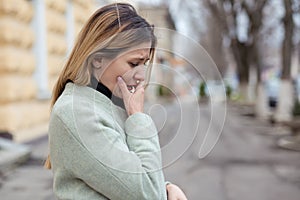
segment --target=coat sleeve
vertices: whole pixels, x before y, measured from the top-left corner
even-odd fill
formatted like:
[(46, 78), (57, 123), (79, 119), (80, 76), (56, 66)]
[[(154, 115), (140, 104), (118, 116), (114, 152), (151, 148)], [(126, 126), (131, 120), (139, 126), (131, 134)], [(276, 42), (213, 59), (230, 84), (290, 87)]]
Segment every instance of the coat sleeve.
[(64, 165), (77, 177), (83, 181), (96, 191), (112, 200), (134, 200), (153, 199), (162, 200), (166, 200), (166, 192), (163, 174), (161, 167), (161, 155), (157, 132), (151, 117), (143, 113), (137, 113), (132, 115), (126, 120), (125, 125), (126, 141), (122, 140), (120, 133), (102, 123), (90, 123), (92, 118), (87, 117), (78, 122), (74, 121), (77, 125), (73, 131), (61, 120), (69, 136), (68, 147), (64, 161)]

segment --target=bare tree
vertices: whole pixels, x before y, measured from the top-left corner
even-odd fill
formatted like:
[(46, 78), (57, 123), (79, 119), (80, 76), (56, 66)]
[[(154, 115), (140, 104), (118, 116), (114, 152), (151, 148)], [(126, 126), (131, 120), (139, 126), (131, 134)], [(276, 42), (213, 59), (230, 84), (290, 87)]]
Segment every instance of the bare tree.
[(292, 0), (284, 0), (285, 14), (284, 19), (283, 17), (284, 33), (284, 38), (282, 46), (282, 73), (281, 78), (284, 80), (290, 80), (291, 78), (291, 60), (292, 56), (293, 40), (294, 27), (292, 6), (293, 4)]
[(293, 38), (295, 25), (293, 19), (293, 15), (296, 10), (292, 10), (296, 1), (290, 0), (283, 0), (285, 12), (284, 16), (282, 20), (283, 25), (284, 29), (284, 38), (282, 44), (282, 63), (281, 84), (279, 94), (278, 106), (275, 118), (278, 121), (287, 121), (291, 119), (291, 111), (293, 104), (294, 100), (293, 93), (293, 87), (291, 77), (291, 63), (293, 47)]
[(220, 27), (215, 25), (216, 23), (216, 19), (211, 17), (206, 17), (206, 22), (207, 26), (205, 32), (201, 33), (202, 34), (200, 38), (201, 39), (201, 43), (207, 51), (212, 58), (216, 64), (222, 77), (224, 77), (227, 67), (228, 64), (225, 58), (226, 56), (225, 57), (226, 52), (225, 52), (223, 47), (222, 28)]
[[(263, 10), (268, 0), (258, 0), (260, 1), (252, 0), (247, 1), (241, 0), (205, 0), (205, 3), (211, 14), (215, 19), (218, 26), (222, 28), (222, 32), (223, 38), (230, 40), (230, 48), (235, 62), (237, 67), (237, 71), (240, 83), (241, 88), (245, 88), (243, 92), (247, 99), (247, 87), (249, 80), (249, 70), (252, 65), (256, 67), (258, 76), (258, 81), (260, 81), (260, 71), (262, 66), (262, 62), (260, 57), (258, 45), (260, 34), (260, 30), (262, 26), (263, 16)], [(239, 26), (238, 21), (242, 14), (247, 17), (248, 21), (247, 33), (246, 37), (242, 38), (239, 37)]]

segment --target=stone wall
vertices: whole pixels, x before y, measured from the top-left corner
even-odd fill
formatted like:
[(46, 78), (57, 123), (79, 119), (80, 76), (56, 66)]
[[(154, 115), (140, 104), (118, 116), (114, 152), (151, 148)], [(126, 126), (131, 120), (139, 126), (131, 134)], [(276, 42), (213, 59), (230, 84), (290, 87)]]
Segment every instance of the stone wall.
[(66, 30), (67, 26), (67, 22), (65, 16), (67, 4), (67, 0), (46, 0), (46, 14), (47, 46), (47, 61), (49, 86), (49, 90), (52, 91), (53, 85), (54, 85), (58, 75), (62, 69), (64, 58), (67, 52)]
[[(37, 66), (37, 58), (33, 48), (36, 42), (36, 33), (32, 25), (32, 21), (35, 15), (34, 4), (37, 1), (19, 0), (0, 0), (0, 92), (0, 133), (8, 132), (13, 135), (14, 141), (25, 141), (46, 134), (48, 124), (50, 109), (50, 97), (42, 100), (38, 98), (38, 82), (34, 76)], [(46, 66), (48, 85), (48, 90), (52, 91), (53, 86), (61, 70), (66, 59), (67, 49), (67, 24), (66, 15), (67, 3), (72, 4), (73, 9), (75, 37), (85, 21), (91, 14), (94, 8), (94, 0), (43, 0), (45, 4), (45, 13), (47, 57)]]

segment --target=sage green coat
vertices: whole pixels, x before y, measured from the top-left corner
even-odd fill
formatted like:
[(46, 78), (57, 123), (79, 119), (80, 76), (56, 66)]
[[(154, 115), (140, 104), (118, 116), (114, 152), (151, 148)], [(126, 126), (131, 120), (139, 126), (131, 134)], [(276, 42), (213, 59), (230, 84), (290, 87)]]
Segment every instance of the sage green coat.
[(157, 132), (151, 117), (143, 113), (136, 113), (128, 117), (125, 110), (113, 104), (111, 100), (99, 92), (91, 88), (68, 83), (63, 93), (56, 102), (52, 110), (49, 128), (50, 155), (54, 177), (53, 189), (57, 199), (87, 200), (100, 200), (104, 199), (119, 200), (141, 200), (145, 199), (158, 200), (167, 200), (164, 178), (161, 167), (161, 155)]

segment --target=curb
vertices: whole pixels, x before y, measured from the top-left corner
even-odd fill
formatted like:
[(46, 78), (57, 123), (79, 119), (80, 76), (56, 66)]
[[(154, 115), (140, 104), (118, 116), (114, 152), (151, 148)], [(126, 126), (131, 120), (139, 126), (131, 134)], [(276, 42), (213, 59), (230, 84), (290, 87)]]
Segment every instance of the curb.
[(31, 153), (31, 149), (27, 146), (22, 144), (17, 144), (10, 140), (0, 138), (0, 174), (3, 174), (15, 168), (22, 163), (23, 163), (29, 159)]

